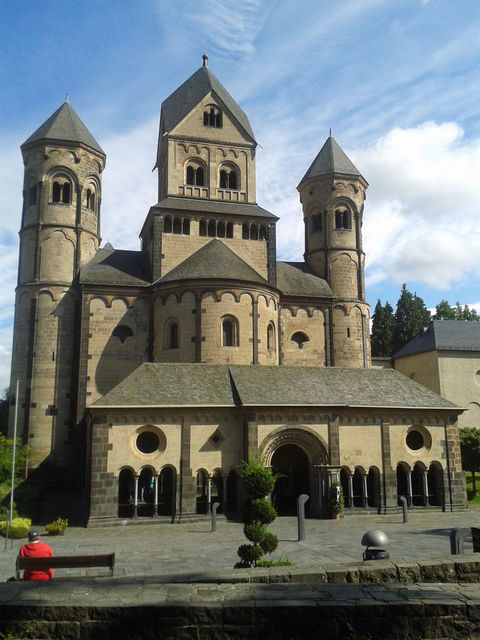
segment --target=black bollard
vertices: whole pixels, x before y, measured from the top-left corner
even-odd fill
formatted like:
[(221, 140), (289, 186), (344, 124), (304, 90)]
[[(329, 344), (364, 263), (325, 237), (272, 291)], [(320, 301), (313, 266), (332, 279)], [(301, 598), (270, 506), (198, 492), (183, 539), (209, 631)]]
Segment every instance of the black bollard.
[(408, 520), (408, 511), (407, 498), (404, 496), (398, 496), (399, 501), (401, 502), (403, 514), (403, 521), (405, 524)]
[(211, 531), (214, 532), (216, 531), (216, 514), (217, 510), (220, 505), (220, 503), (218, 502), (214, 502), (211, 509)]
[(450, 533), (450, 546), (452, 555), (458, 555), (464, 553), (464, 544), (465, 540), (469, 533), (469, 529), (461, 527), (453, 527)]
[(297, 508), (298, 530), (298, 541), (301, 541), (305, 539), (305, 503), (309, 500), (309, 496), (306, 494), (300, 494), (297, 499)]

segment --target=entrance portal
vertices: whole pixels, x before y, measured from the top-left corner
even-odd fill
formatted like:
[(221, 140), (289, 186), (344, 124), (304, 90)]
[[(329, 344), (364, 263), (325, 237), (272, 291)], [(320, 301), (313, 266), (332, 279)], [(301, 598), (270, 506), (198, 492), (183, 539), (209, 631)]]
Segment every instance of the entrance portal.
[[(278, 473), (284, 476), (277, 479), (272, 496), (274, 505), (279, 515), (296, 515), (296, 504), (298, 496), (303, 493), (310, 495), (309, 460), (305, 452), (298, 446), (294, 444), (286, 444), (278, 448), (273, 455), (271, 461), (271, 465), (273, 473)], [(309, 502), (306, 503), (306, 513), (308, 513)]]

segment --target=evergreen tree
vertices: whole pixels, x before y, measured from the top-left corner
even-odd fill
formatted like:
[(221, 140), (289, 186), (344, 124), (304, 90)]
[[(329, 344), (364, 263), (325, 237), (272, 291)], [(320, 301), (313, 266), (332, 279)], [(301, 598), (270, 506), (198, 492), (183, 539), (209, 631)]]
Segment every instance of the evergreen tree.
[(436, 311), (433, 317), (434, 320), (440, 320), (444, 319), (449, 320), (455, 320), (455, 312), (450, 305), (447, 300), (443, 299), (442, 298), (441, 302), (436, 305)]
[(436, 306), (436, 312), (432, 319), (438, 320), (445, 319), (449, 320), (470, 321), (479, 321), (480, 317), (477, 313), (475, 309), (470, 309), (466, 303), (463, 308), (457, 300), (455, 307), (451, 307), (447, 300), (443, 300), (438, 304)]
[(394, 316), (392, 307), (387, 300), (385, 306), (382, 306), (381, 301), (378, 299), (373, 315), (371, 343), (372, 356), (377, 357), (390, 357), (392, 354), (392, 344), (394, 324)]
[(392, 351), (394, 353), (404, 346), (409, 340), (421, 331), (427, 326), (430, 321), (430, 313), (426, 307), (422, 298), (408, 291), (403, 283), (395, 314), (395, 322), (393, 334), (393, 340)]

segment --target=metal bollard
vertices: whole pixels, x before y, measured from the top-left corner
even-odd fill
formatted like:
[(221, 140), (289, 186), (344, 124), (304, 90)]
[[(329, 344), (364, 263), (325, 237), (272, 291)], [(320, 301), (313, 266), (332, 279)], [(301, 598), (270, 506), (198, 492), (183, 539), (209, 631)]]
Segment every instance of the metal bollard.
[(461, 527), (453, 527), (450, 533), (450, 543), (451, 555), (458, 555), (464, 553), (464, 544), (465, 540), (469, 533), (469, 529)]
[(408, 509), (407, 498), (404, 496), (398, 496), (399, 501), (401, 502), (403, 514), (403, 523), (406, 523), (408, 520)]
[(301, 541), (305, 539), (305, 505), (309, 498), (308, 494), (300, 494), (297, 499), (297, 508), (298, 530), (298, 541)]
[(214, 502), (211, 508), (211, 531), (214, 532), (216, 531), (216, 516), (217, 510), (220, 506), (220, 502)]

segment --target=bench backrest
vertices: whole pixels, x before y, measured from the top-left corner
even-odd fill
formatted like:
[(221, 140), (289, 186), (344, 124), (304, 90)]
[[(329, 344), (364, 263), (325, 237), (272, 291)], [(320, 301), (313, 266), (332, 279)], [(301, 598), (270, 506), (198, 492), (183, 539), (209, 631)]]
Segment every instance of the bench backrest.
[(19, 576), (19, 571), (26, 570), (52, 568), (70, 568), (93, 567), (110, 567), (110, 576), (113, 576), (113, 572), (115, 561), (115, 553), (110, 554), (75, 556), (32, 557), (17, 557), (16, 563), (17, 579)]

